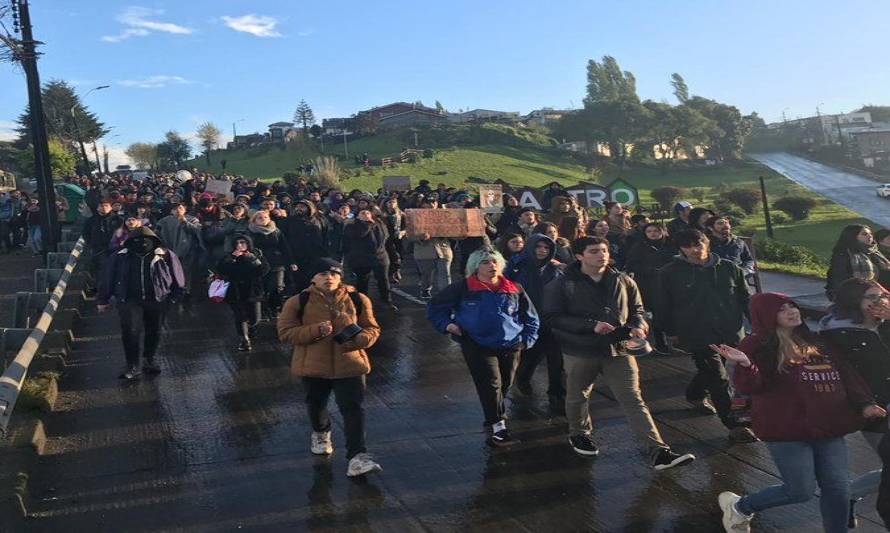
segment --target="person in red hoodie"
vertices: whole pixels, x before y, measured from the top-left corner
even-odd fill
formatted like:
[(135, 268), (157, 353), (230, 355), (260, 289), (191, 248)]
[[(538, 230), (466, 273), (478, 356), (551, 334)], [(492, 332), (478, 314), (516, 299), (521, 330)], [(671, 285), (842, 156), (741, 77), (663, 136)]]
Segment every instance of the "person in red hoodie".
[(841, 361), (831, 359), (815, 334), (811, 333), (803, 322), (797, 305), (787, 296), (774, 293), (764, 293), (753, 296), (750, 303), (753, 334), (736, 349), (726, 345), (710, 346), (723, 357), (737, 364), (733, 380), (738, 391), (752, 396), (752, 421), (754, 433), (767, 445), (784, 483), (745, 496), (723, 491), (717, 500), (723, 512), (723, 526), (727, 532), (750, 531), (750, 522), (755, 512), (775, 507), (809, 501), (818, 485), (821, 491), (820, 505), (824, 531), (831, 533), (846, 532), (849, 512), (849, 477), (848, 456), (844, 435), (860, 430), (864, 418), (878, 418), (886, 416), (884, 409), (874, 404), (874, 398), (864, 381)]

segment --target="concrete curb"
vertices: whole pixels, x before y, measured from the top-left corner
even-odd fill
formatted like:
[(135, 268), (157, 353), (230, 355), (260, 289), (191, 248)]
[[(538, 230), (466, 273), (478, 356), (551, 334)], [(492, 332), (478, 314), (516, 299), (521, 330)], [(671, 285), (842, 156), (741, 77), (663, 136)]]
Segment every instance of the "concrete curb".
[(46, 436), (43, 422), (38, 418), (27, 418), (19, 421), (10, 432), (10, 440), (0, 448), (0, 487), (4, 487), (0, 493), (0, 531), (20, 531), (24, 530), (30, 504), (28, 487), (29, 475), (44, 449), (46, 442)]

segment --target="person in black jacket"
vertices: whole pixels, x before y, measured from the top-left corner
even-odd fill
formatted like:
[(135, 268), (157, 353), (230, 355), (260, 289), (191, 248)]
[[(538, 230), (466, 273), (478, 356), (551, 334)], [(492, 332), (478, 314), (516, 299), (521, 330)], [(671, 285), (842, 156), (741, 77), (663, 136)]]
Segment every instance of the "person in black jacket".
[(109, 256), (109, 245), (116, 229), (121, 225), (121, 218), (112, 213), (112, 206), (110, 200), (102, 199), (98, 203), (95, 213), (84, 224), (82, 235), (90, 252), (89, 274), (92, 281), (92, 285), (87, 292), (94, 293), (102, 274), (102, 270)]
[(233, 239), (233, 249), (222, 258), (217, 265), (216, 272), (230, 284), (224, 298), (233, 311), (236, 333), (241, 338), (238, 351), (248, 351), (252, 349), (251, 338), (254, 330), (259, 321), (264, 290), (263, 278), (269, 273), (270, 267), (262, 252), (256, 250), (250, 237), (244, 234), (236, 234)]
[[(632, 275), (640, 290), (646, 310), (654, 315), (657, 305), (655, 304), (658, 292), (658, 274), (660, 269), (672, 261), (676, 253), (669, 241), (666, 229), (662, 224), (650, 223), (644, 227), (641, 237), (628, 252), (626, 262), (626, 271)], [(670, 349), (667, 345), (664, 333), (659, 327), (659, 322), (654, 320), (655, 326), (652, 333), (655, 343), (656, 355), (670, 355)]]
[(655, 300), (657, 308), (655, 318), (674, 346), (680, 345), (692, 354), (697, 371), (686, 391), (686, 397), (690, 404), (703, 412), (716, 412), (725, 426), (730, 430), (729, 437), (734, 442), (751, 442), (757, 440), (751, 430), (736, 420), (732, 413), (729, 379), (720, 355), (710, 348), (711, 344), (737, 346), (744, 334), (743, 319), (748, 310), (749, 294), (744, 274), (738, 266), (711, 253), (708, 238), (699, 230), (686, 230), (676, 236), (674, 242), (682, 253), (661, 269), (659, 276), (659, 290)]
[(632, 339), (645, 339), (648, 327), (644, 317), (644, 309), (638, 289), (632, 278), (611, 268), (609, 264), (609, 242), (599, 237), (583, 237), (576, 240), (571, 247), (578, 261), (566, 269), (565, 275), (548, 284), (544, 289), (543, 320), (552, 330), (562, 350), (566, 380), (566, 414), (569, 424), (569, 442), (576, 453), (586, 456), (598, 455), (598, 450), (592, 439), (592, 425), (589, 410), (589, 399), (596, 380), (601, 373), (621, 406), (640, 448), (648, 452), (653, 469), (661, 470), (686, 464), (696, 458), (690, 454), (675, 454), (664, 442), (642, 397), (639, 385), (639, 371), (635, 358), (619, 354), (619, 343)]
[(406, 216), (399, 206), (399, 200), (397, 196), (388, 197), (382, 204), (381, 209), (381, 220), (386, 226), (388, 234), (386, 246), (389, 262), (388, 274), (392, 283), (397, 284), (401, 281), (402, 250), (402, 240), (405, 234), (405, 230), (407, 223)]
[[(874, 395), (876, 403), (881, 406), (890, 405), (890, 323), (886, 322), (890, 317), (890, 295), (877, 281), (852, 278), (841, 283), (836, 292), (834, 303), (819, 323), (820, 335), (826, 342), (833, 357), (845, 360), (865, 381)], [(876, 470), (860, 476), (850, 482), (851, 519), (853, 515), (852, 504), (868, 495), (877, 492), (881, 481), (881, 470)], [(862, 430), (863, 437), (876, 452), (880, 454), (880, 443), (887, 433), (887, 420), (870, 421)], [(884, 498), (890, 498), (890, 492), (883, 492)], [(890, 484), (885, 489), (890, 490)]]
[(288, 243), (279, 229), (271, 219), (268, 211), (261, 210), (254, 213), (248, 225), (248, 232), (253, 241), (255, 249), (259, 250), (269, 263), (270, 269), (269, 273), (264, 276), (263, 282), (265, 295), (264, 299), (265, 309), (263, 315), (272, 320), (276, 319), (283, 303), (282, 298), (285, 288), (285, 277), (286, 269), (295, 272), (299, 269), (294, 260)]
[(343, 238), (346, 226), (353, 220), (352, 208), (349, 204), (344, 202), (327, 214), (328, 240), (328, 249), (331, 257), (340, 262), (343, 260)]
[(389, 260), (385, 245), (388, 235), (385, 225), (376, 220), (370, 208), (366, 208), (359, 211), (355, 220), (346, 226), (344, 233), (344, 253), (346, 260), (356, 277), (356, 289), (363, 294), (368, 294), (368, 277), (373, 272), (382, 301), (387, 304), (390, 309), (397, 310), (392, 300), (388, 275)]
[(328, 255), (327, 245), (328, 243), (326, 221), (318, 213), (314, 204), (308, 200), (301, 200), (294, 205), (293, 212), (286, 218), (287, 222), (283, 230), (293, 253), (295, 261), (299, 268), (295, 275), (295, 292), (300, 292), (309, 286), (311, 278), (306, 274), (317, 260)]
[(863, 225), (856, 224), (846, 226), (842, 231), (833, 249), (826, 284), (826, 293), (829, 299), (834, 300), (834, 293), (839, 285), (846, 280), (852, 278), (859, 278), (869, 280), (879, 280), (887, 277), (887, 271), (890, 271), (890, 260), (881, 253), (875, 241), (870, 228)]

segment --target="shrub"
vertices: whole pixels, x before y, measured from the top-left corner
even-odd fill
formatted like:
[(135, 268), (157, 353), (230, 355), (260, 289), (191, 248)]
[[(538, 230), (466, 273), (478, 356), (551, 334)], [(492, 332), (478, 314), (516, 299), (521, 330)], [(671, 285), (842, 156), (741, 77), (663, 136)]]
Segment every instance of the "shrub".
[(809, 217), (811, 210), (818, 204), (813, 198), (802, 196), (787, 196), (776, 200), (773, 204), (774, 208), (784, 212), (796, 221), (802, 221)]
[(434, 154), (434, 150), (428, 148), (423, 150), (423, 157), (426, 158), (432, 158)]
[(681, 198), (687, 194), (686, 190), (682, 188), (671, 186), (664, 186), (651, 191), (651, 195), (659, 204), (663, 209), (672, 209), (673, 207)]
[(330, 156), (316, 157), (314, 162), (315, 172), (315, 179), (321, 187), (336, 187), (339, 183), (340, 173), (340, 169), (336, 159)]
[(298, 173), (294, 172), (286, 172), (282, 174), (282, 179), (286, 182), (284, 183), (291, 184), (296, 182), (296, 181), (300, 176)]
[(805, 247), (787, 244), (773, 239), (763, 238), (758, 238), (754, 240), (756, 255), (759, 260), (778, 263), (797, 265), (814, 269), (824, 269), (826, 265), (822, 259)]
[(707, 192), (707, 189), (700, 187), (691, 189), (690, 194), (692, 198), (693, 198), (700, 204), (704, 202), (704, 199)]
[(788, 221), (787, 217), (784, 214), (780, 213), (774, 213), (776, 214), (771, 214), (771, 219), (773, 224), (779, 225), (784, 224)]
[(721, 193), (721, 197), (736, 205), (749, 215), (753, 213), (761, 199), (761, 196), (759, 191), (755, 189), (747, 189), (737, 188)]

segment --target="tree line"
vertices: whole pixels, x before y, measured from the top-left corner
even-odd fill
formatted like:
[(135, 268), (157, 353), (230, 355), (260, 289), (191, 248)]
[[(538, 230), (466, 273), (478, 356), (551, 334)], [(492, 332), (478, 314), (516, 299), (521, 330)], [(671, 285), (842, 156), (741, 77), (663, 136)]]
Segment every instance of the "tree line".
[(702, 157), (718, 161), (741, 159), (745, 139), (758, 119), (756, 113), (745, 117), (736, 107), (697, 95), (691, 95), (684, 78), (678, 73), (673, 74), (670, 82), (678, 104), (640, 99), (636, 89), (636, 78), (631, 72), (623, 70), (612, 56), (604, 56), (601, 61), (589, 60), (587, 67), (587, 89), (583, 109), (564, 116), (554, 128), (554, 134), (560, 138), (585, 141), (589, 149), (599, 144), (608, 145), (610, 158), (618, 165), (623, 165), (631, 158), (653, 158), (657, 151), (661, 163), (667, 166), (680, 157), (696, 159)]

